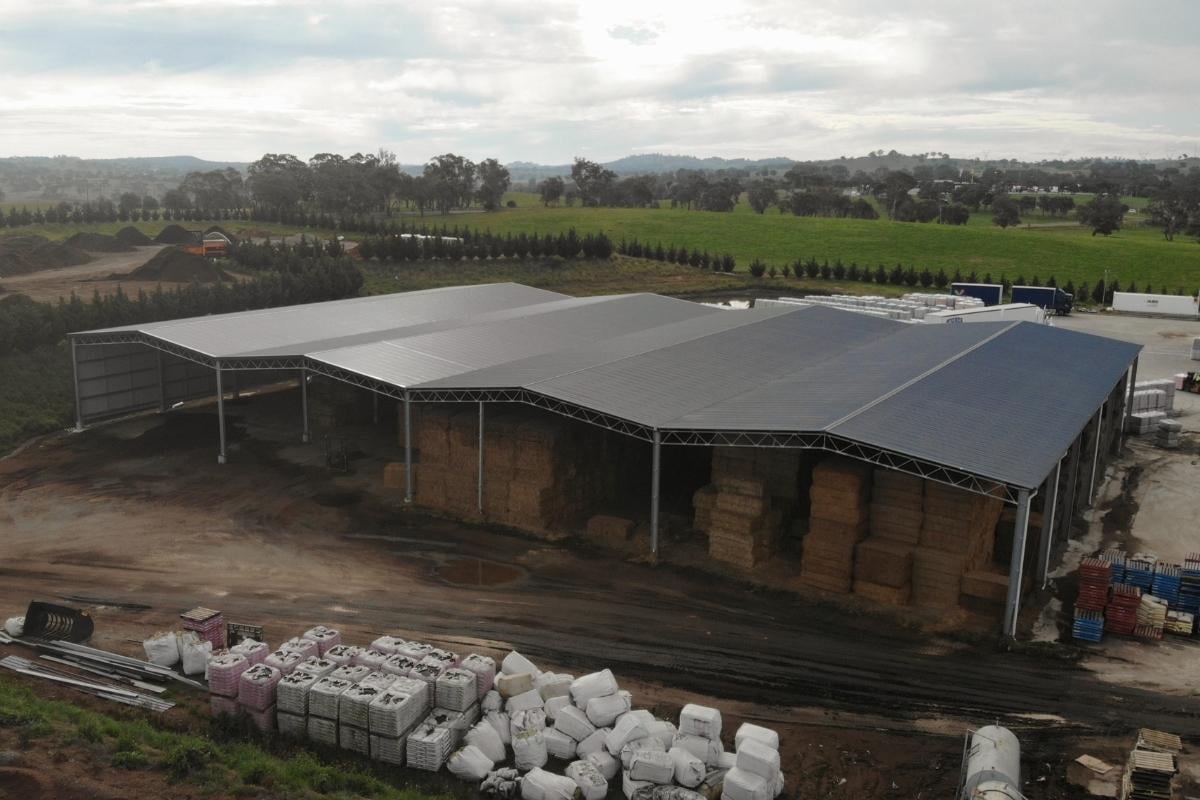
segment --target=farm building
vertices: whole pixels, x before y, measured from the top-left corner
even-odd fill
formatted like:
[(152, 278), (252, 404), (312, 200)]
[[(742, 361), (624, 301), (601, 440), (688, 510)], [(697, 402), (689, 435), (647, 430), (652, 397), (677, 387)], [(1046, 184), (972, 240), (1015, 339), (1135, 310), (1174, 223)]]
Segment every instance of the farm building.
[(541, 533), (579, 530), (621, 536), (641, 521), (657, 554), (662, 522), (673, 514), (707, 537), (709, 556), (746, 573), (792, 552), (800, 582), (830, 592), (852, 592), (879, 602), (937, 607), (972, 602), (993, 605), (1013, 635), (1024, 588), (1044, 582), (1055, 544), (1067, 538), (1074, 513), (1091, 503), (1106, 459), (1120, 449), (1128, 381), (1135, 379), (1138, 345), (1024, 322), (915, 326), (820, 306), (724, 310), (650, 294), (576, 298), (512, 283), (428, 290), (73, 333), (77, 425), (216, 397), (218, 461), (226, 460), (225, 402), (230, 391), (295, 380), (301, 396), (302, 440), (309, 441), (310, 383), (325, 382), (395, 406), (399, 457), (380, 476), (412, 503), (460, 517)]

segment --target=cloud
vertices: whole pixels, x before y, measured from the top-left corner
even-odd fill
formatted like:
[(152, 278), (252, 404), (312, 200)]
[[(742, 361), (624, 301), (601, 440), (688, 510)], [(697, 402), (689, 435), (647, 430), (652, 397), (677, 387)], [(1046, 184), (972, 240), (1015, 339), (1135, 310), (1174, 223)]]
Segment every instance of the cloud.
[(1133, 14), (1118, 0), (1063, 0), (1057, 3), (968, 4), (931, 1), (848, 0), (835, 5), (794, 0), (731, 0), (708, 4), (645, 0), (554, 2), (547, 0), (451, 0), (440, 5), (356, 0), (334, 5), (318, 0), (46, 0), (0, 6), (0, 153), (108, 156), (189, 152), (212, 158), (250, 160), (265, 152), (351, 152), (387, 146), (409, 163), (452, 149), (472, 157), (564, 163), (577, 154), (600, 159), (656, 150), (708, 155), (819, 158), (884, 149), (1035, 158), (1077, 154), (1164, 156), (1199, 150), (1200, 108), (1194, 101), (1194, 75), (1200, 63), (1200, 5), (1182, 0), (1154, 3)]

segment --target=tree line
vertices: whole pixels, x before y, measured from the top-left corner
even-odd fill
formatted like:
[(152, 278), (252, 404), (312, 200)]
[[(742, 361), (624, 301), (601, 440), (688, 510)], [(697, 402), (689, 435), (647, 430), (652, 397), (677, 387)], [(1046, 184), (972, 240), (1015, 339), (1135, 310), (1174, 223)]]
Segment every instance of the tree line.
[(97, 292), (86, 302), (75, 294), (54, 303), (34, 301), (20, 294), (0, 300), (0, 356), (58, 342), (69, 332), (147, 322), (355, 297), (362, 287), (363, 276), (350, 259), (333, 257), (324, 252), (274, 245), (239, 245), (230, 252), (231, 259), (254, 277), (234, 283), (192, 284), (167, 291), (159, 287), (150, 292), (140, 290), (132, 297), (119, 290), (104, 297)]

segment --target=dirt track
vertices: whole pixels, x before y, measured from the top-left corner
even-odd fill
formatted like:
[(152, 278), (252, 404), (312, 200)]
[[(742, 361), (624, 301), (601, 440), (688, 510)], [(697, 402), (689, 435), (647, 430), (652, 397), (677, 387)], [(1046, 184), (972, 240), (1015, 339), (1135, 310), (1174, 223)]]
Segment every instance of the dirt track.
[[(782, 728), (786, 768), (801, 796), (906, 797), (953, 792), (964, 729), (997, 719), (1023, 737), (1032, 797), (1062, 797), (1062, 766), (1086, 739), (1093, 755), (1124, 740), (1107, 738), (1145, 724), (1200, 738), (1200, 702), (1101, 682), (1076, 663), (1043, 655), (997, 651), (994, 644), (923, 638), (891, 625), (785, 594), (751, 591), (736, 582), (669, 567), (623, 562), (580, 545), (549, 543), (449, 523), (400, 509), (398, 499), (369, 492), (380, 464), (360, 460), (355, 477), (331, 479), (319, 465), (320, 447), (280, 444), (295, 435), (280, 414), (269, 428), (232, 426), (237, 448), (224, 468), (214, 462), (215, 419), (208, 412), (130, 421), (80, 435), (54, 438), (0, 464), (0, 610), (15, 613), (34, 597), (93, 607), (100, 633), (96, 644), (131, 651), (139, 640), (193, 604), (222, 608), (232, 620), (265, 623), (270, 641), (294, 634), (317, 621), (337, 624), (355, 640), (385, 632), (428, 638), (460, 649), (517, 650), (576, 674), (610, 665), (641, 704), (669, 711), (698, 698), (726, 709), (729, 726), (746, 717)], [(282, 404), (282, 414), (294, 413), (288, 396), (250, 402)], [(462, 585), (473, 577), (491, 585)]]
[(139, 287), (151, 291), (158, 283), (142, 281), (115, 281), (103, 280), (110, 275), (127, 273), (146, 263), (164, 245), (150, 245), (135, 248), (133, 252), (105, 253), (93, 253), (94, 260), (85, 264), (41, 271), (1, 279), (0, 286), (9, 294), (24, 294), (37, 301), (53, 301), (60, 297), (68, 297), (72, 292), (84, 299), (89, 298), (95, 290), (104, 295), (114, 292), (119, 284), (127, 294), (136, 294)]

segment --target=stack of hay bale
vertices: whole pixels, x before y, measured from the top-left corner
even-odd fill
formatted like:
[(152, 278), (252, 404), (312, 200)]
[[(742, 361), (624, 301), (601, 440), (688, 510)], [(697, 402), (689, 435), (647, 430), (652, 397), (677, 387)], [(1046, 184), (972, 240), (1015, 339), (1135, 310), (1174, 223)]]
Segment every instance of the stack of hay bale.
[(1004, 504), (999, 499), (928, 481), (925, 485), (924, 512), (919, 543), (913, 555), (912, 602), (916, 605), (938, 607), (958, 606), (963, 574), (987, 565), (992, 559), (996, 527)]
[(832, 592), (846, 593), (851, 591), (855, 548), (867, 532), (867, 503), (870, 491), (871, 466), (839, 456), (821, 461), (813, 470), (813, 480), (810, 492), (810, 520), (808, 532), (804, 540), (801, 567), (801, 581), (806, 585)]
[(918, 543), (923, 519), (924, 486), (921, 478), (892, 470), (876, 469), (873, 474), (873, 481), (869, 523), (870, 536), (858, 545), (855, 551), (853, 591), (876, 602), (904, 605), (910, 600), (913, 550)]
[(793, 451), (730, 447), (714, 448), (710, 485), (703, 487), (693, 495), (694, 528), (709, 535), (709, 556), (743, 570), (751, 570), (779, 549), (783, 531), (788, 529), (799, 508), (799, 477), (801, 465), (800, 454)]

